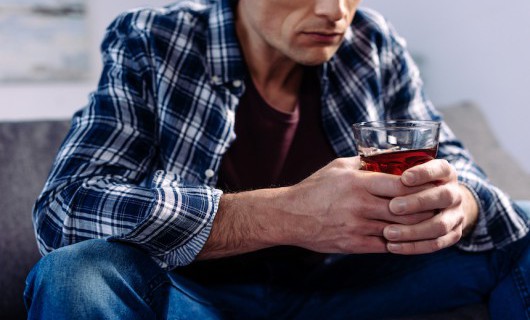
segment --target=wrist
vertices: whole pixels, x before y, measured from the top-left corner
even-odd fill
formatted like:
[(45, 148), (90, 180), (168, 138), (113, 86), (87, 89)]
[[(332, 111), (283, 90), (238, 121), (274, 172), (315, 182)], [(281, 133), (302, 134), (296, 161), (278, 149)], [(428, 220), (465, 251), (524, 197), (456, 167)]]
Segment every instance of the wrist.
[(279, 245), (288, 244), (289, 235), (285, 226), (286, 221), (282, 204), (286, 188), (277, 188), (273, 189), (263, 189), (231, 194), (222, 194), (217, 211), (208, 240), (199, 254), (198, 259), (204, 260), (241, 254)]
[(479, 207), (474, 195), (470, 189), (466, 185), (460, 184), (459, 186), (462, 191), (462, 207), (464, 212), (463, 235), (464, 237), (471, 232), (475, 227), (478, 221)]

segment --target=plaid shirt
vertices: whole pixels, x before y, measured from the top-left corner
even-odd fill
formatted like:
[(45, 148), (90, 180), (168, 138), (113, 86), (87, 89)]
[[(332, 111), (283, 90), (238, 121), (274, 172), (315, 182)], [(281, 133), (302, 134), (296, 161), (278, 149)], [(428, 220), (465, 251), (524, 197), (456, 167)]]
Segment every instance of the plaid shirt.
[[(92, 238), (101, 238), (132, 243), (147, 251), (162, 267), (169, 269), (191, 263), (204, 244), (209, 234), (222, 192), (215, 188), (221, 158), (234, 139), (234, 116), (248, 73), (237, 40), (230, 0), (187, 0), (159, 9), (139, 9), (121, 15), (109, 27), (102, 45), (104, 68), (97, 90), (91, 95), (89, 105), (74, 115), (71, 128), (57, 156), (47, 182), (34, 208), (34, 222), (41, 253), (45, 254), (56, 248)], [(339, 157), (356, 155), (351, 124), (361, 121), (396, 118), (440, 119), (440, 115), (424, 96), (418, 71), (405, 49), (405, 43), (381, 16), (367, 9), (361, 9), (357, 13), (341, 47), (331, 60), (320, 67), (322, 116), (325, 132)], [(442, 128), (439, 157), (446, 159), (456, 167), (461, 182), (470, 188), (478, 200), (480, 209), (479, 222), (475, 231), (457, 245), (464, 250), (477, 251), (500, 247), (519, 239), (528, 232), (528, 226), (504, 193), (492, 186), (445, 124)]]

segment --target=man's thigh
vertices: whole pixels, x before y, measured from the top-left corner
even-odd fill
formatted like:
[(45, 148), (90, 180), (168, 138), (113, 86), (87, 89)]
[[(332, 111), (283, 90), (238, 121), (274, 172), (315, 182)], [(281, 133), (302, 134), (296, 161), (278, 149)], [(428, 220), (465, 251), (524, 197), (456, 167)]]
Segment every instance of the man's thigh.
[(399, 316), (437, 312), (465, 305), (485, 302), (489, 293), (495, 287), (496, 277), (490, 254), (484, 253), (466, 253), (454, 248), (449, 248), (433, 254), (413, 256), (399, 256), (390, 254), (345, 256), (337, 258), (307, 278), (307, 302), (298, 315), (299, 319), (313, 316), (331, 319), (338, 319), (346, 317), (358, 319), (380, 319)]
[[(305, 308), (301, 309), (300, 319), (310, 315), (317, 315), (328, 318), (342, 318), (347, 316), (357, 319), (379, 319), (414, 314), (431, 313), (466, 305), (489, 302), (490, 297), (502, 296), (502, 303), (493, 301), (498, 306), (511, 299), (510, 305), (516, 305), (515, 301), (522, 301), (516, 304), (518, 309), (524, 310), (530, 308), (525, 301), (530, 301), (530, 295), (525, 294), (530, 286), (530, 276), (519, 270), (530, 270), (530, 234), (526, 237), (502, 249), (475, 253), (465, 252), (453, 247), (431, 254), (408, 256), (385, 254), (338, 256), (334, 259), (329, 259), (321, 268), (309, 275), (306, 281), (309, 294)], [(530, 202), (518, 202), (520, 206), (530, 218)], [(525, 277), (516, 276), (524, 273)]]

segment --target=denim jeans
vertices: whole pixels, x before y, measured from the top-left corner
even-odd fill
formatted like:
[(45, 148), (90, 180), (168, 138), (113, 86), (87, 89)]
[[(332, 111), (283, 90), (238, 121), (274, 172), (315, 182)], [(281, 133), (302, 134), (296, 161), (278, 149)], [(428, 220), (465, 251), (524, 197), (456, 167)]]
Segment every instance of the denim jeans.
[[(271, 251), (267, 254), (248, 255), (201, 263), (169, 272), (161, 269), (143, 252), (126, 244), (109, 242), (102, 240), (90, 240), (56, 250), (42, 259), (33, 269), (28, 277), (24, 296), (30, 319), (209, 319), (376, 319), (434, 312), (469, 304), (488, 302), (491, 319), (530, 319), (530, 235), (502, 249), (478, 253), (464, 252), (452, 247), (432, 254), (409, 256), (385, 254), (351, 255), (318, 255), (302, 253), (295, 248), (286, 248), (282, 251)], [(530, 202), (519, 203), (530, 214)]]

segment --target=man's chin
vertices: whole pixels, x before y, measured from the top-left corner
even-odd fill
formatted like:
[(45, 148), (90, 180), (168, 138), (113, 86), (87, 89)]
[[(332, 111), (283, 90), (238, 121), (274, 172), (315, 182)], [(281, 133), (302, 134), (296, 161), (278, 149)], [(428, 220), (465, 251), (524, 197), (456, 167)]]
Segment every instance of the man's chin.
[(312, 58), (298, 59), (296, 62), (302, 65), (309, 66), (317, 66), (329, 61), (333, 56), (334, 55), (330, 55), (328, 56), (316, 58)]
[(335, 54), (337, 50), (335, 49), (330, 49), (328, 50), (319, 50), (319, 52), (308, 52), (302, 55), (300, 55), (294, 59), (296, 62), (302, 65), (309, 66), (317, 66), (329, 61)]

